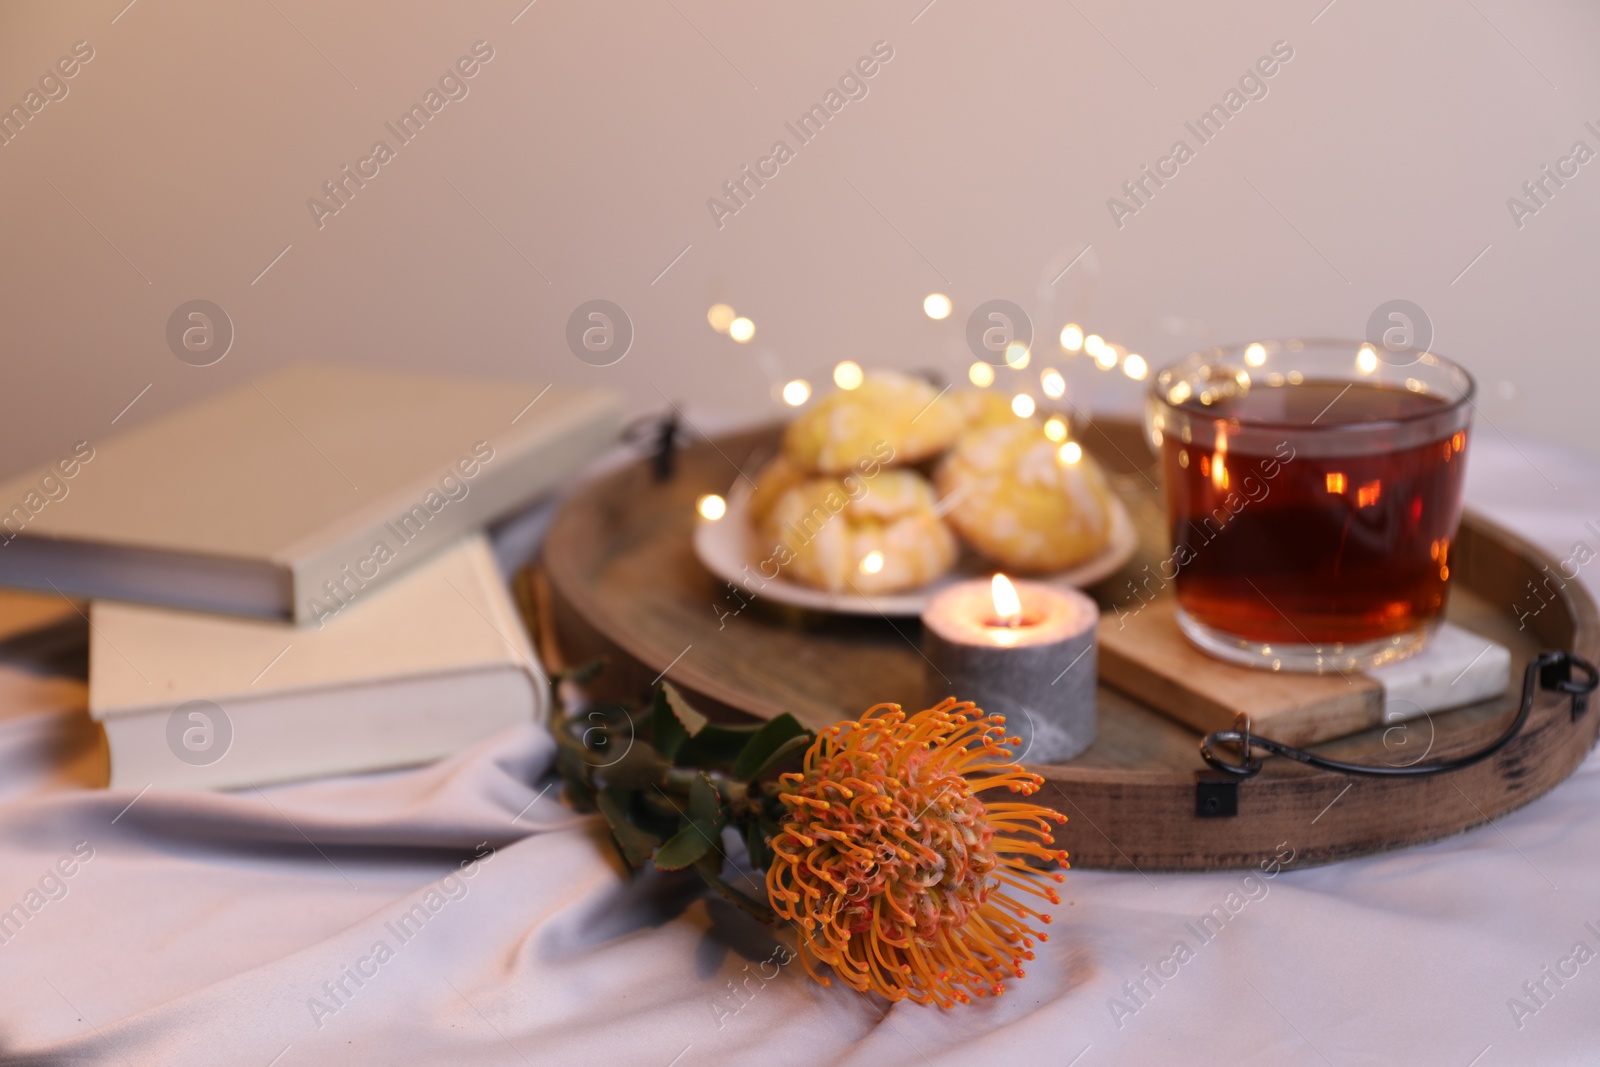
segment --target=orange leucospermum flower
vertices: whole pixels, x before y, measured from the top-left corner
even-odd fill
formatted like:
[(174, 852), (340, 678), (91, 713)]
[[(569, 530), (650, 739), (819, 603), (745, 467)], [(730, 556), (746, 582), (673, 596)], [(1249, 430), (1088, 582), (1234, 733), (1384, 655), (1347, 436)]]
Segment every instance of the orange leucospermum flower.
[(997, 789), (1028, 795), (1040, 788), (1043, 779), (1011, 763), (1002, 718), (952, 698), (909, 716), (896, 704), (877, 705), (858, 720), (824, 729), (804, 756), (804, 772), (782, 775), (779, 795), (789, 811), (782, 830), (770, 840), (775, 857), (766, 877), (770, 902), (779, 915), (798, 924), (802, 964), (823, 985), (812, 961), (823, 962), (852, 989), (944, 1007), (1003, 991), (1005, 977), (1021, 977), (1035, 940), (1048, 940), (1030, 922), (1051, 923), (1051, 917), (1022, 904), (1013, 894), (1028, 894), (1059, 903), (1057, 892), (1037, 879), (1026, 858), (1065, 862), (1067, 852), (1051, 850), (1050, 822), (1066, 822), (1065, 816), (1031, 803), (982, 801), (978, 794)]

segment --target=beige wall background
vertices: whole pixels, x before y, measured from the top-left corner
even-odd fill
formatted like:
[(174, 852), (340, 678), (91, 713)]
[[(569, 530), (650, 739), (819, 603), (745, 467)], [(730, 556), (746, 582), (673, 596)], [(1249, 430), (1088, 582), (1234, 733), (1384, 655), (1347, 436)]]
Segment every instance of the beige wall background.
[[(691, 0), (475, 0), (457, 4), (159, 0), (0, 3), (0, 106), (17, 105), (79, 40), (94, 54), (0, 151), (0, 473), (12, 473), (296, 358), (606, 385), (647, 409), (672, 396), (695, 409), (755, 417), (780, 411), (772, 386), (793, 376), (823, 383), (836, 360), (963, 372), (963, 321), (978, 302), (1003, 297), (1024, 306), (1047, 342), (1069, 317), (1160, 364), (1204, 343), (1289, 335), (1360, 335), (1378, 304), (1407, 298), (1429, 313), (1437, 350), (1465, 362), (1481, 380), (1480, 430), (1600, 452), (1595, 349), (1600, 161), (1586, 163), (1519, 226), (1506, 203), (1581, 140), (1600, 152), (1600, 8), (1577, 1), (1456, 0), (1157, 3), (876, 0), (786, 4)], [(1279, 40), (1294, 56), (1136, 215), (1114, 222), (1106, 201), (1162, 155)], [(494, 57), (320, 229), (306, 201), (392, 134), (385, 130), (481, 40)], [(593, 368), (567, 350), (567, 316), (595, 297), (626, 309), (636, 338), (622, 362)], [(236, 333), (225, 359), (201, 368), (175, 358), (165, 335), (174, 308), (197, 298), (223, 307)], [(894, 55), (808, 145), (785, 130), (881, 40)], [(784, 138), (796, 156), (719, 229), (706, 202)], [(706, 306), (720, 299), (756, 321), (756, 339), (741, 346), (707, 328)], [(1139, 385), (1113, 372), (1094, 380), (1098, 408), (1132, 407)], [(941, 324), (921, 314), (924, 294), (948, 292), (957, 311)]]

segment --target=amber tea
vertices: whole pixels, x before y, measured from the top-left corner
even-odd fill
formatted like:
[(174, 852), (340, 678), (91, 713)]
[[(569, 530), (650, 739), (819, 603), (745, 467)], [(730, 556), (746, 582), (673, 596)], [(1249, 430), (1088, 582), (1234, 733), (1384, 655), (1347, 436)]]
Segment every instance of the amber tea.
[(1169, 376), (1152, 417), (1153, 436), (1159, 439), (1173, 548), (1170, 564), (1184, 631), (1201, 647), (1230, 659), (1277, 669), (1355, 669), (1398, 658), (1420, 646), (1445, 609), (1455, 533), (1460, 519), (1468, 431), (1466, 393), (1429, 382), (1425, 375), (1444, 361), (1379, 370), (1374, 352), (1340, 345), (1348, 377), (1315, 377), (1317, 359), (1281, 359), (1297, 370), (1211, 364), (1198, 377)]

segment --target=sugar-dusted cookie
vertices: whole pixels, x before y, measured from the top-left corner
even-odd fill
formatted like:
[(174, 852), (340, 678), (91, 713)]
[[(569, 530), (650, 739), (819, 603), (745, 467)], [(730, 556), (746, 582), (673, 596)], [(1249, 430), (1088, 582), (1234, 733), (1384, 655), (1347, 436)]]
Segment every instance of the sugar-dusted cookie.
[(1060, 446), (1048, 439), (1037, 422), (1018, 419), (1009, 425), (982, 427), (965, 432), (937, 471), (937, 486), (947, 508), (945, 519), (967, 543), (1006, 569), (1024, 573), (1040, 573), (1061, 570), (1089, 559), (1104, 549), (1110, 538), (1111, 496), (1103, 471), (1080, 449)]
[(993, 389), (962, 389), (948, 394), (960, 412), (965, 428), (969, 429), (983, 426), (1010, 425), (1020, 420), (1012, 408), (1010, 398)]
[(765, 522), (772, 509), (788, 490), (811, 476), (808, 472), (780, 453), (755, 476), (755, 488), (751, 494), (748, 507), (751, 525), (759, 530)]
[(934, 491), (926, 479), (912, 470), (884, 470), (869, 480), (853, 475), (841, 479), (815, 478), (788, 489), (770, 512), (765, 529), (782, 573), (803, 584), (836, 592), (885, 593), (921, 586), (945, 574), (954, 563), (959, 549), (955, 538), (936, 513)]
[(829, 394), (787, 426), (783, 445), (785, 454), (798, 465), (820, 474), (842, 474), (874, 460), (885, 465), (912, 464), (936, 455), (949, 447), (964, 426), (961, 414), (949, 398), (924, 381), (894, 372), (869, 373), (858, 388)]

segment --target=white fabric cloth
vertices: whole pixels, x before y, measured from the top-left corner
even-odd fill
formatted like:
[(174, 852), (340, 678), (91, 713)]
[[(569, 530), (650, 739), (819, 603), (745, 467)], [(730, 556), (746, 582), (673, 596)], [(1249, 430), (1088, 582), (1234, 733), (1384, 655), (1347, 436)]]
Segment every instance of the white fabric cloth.
[[(39, 903), (28, 919), (0, 929), (0, 1062), (31, 1064), (461, 1065), (580, 1064), (704, 1067), (712, 1065), (1179, 1064), (1595, 1064), (1600, 1056), (1600, 786), (1596, 758), (1550, 795), (1489, 825), (1430, 846), (1312, 869), (1188, 876), (1070, 871), (1050, 941), (1003, 997), (946, 1012), (913, 1005), (884, 1006), (845, 990), (814, 985), (762, 927), (662, 876), (630, 882), (596, 821), (563, 808), (546, 774), (554, 746), (538, 728), (519, 728), (432, 767), (215, 795), (105, 793), (73, 782), (89, 734), (80, 714), (0, 715), (0, 908)], [(1600, 471), (1555, 449), (1505, 446), (1483, 433), (1472, 460), (1472, 500), (1564, 557), (1579, 539), (1599, 549)], [(1220, 905), (1228, 918), (1197, 937), (1199, 919)], [(1311, 823), (1287, 851), (1314, 843), (1320, 827)]]

